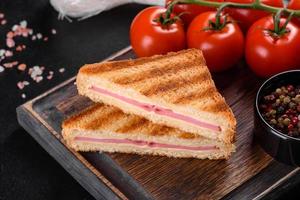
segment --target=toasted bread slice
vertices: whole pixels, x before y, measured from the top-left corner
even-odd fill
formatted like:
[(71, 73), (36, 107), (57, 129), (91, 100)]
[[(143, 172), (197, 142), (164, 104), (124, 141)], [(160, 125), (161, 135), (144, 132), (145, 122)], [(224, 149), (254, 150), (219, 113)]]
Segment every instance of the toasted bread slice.
[(63, 137), (70, 147), (78, 151), (94, 151), (117, 152), (143, 154), (162, 155), (172, 157), (178, 157), (182, 158), (187, 157), (217, 159), (227, 159), (234, 150), (234, 145), (223, 143), (219, 141), (209, 139), (193, 134), (181, 131), (177, 129), (161, 125), (155, 124), (148, 120), (139, 116), (123, 113), (120, 109), (110, 106), (102, 104), (95, 104), (82, 112), (64, 121), (62, 127)]
[(231, 143), (234, 139), (236, 125), (236, 121), (231, 110), (217, 90), (206, 65), (201, 50), (190, 49), (164, 55), (159, 55), (147, 58), (141, 58), (134, 60), (129, 60), (106, 62), (86, 65), (81, 68), (77, 76), (77, 87), (80, 94), (88, 97), (97, 102), (101, 102), (118, 107), (125, 112), (142, 116), (155, 123), (166, 125), (172, 127), (178, 128), (183, 131), (200, 135), (212, 139), (217, 139), (226, 143)]

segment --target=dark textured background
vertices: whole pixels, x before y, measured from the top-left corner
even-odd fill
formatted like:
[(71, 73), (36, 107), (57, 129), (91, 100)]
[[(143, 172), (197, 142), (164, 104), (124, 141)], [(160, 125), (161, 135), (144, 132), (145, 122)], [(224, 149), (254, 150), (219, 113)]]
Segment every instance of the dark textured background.
[[(17, 89), (16, 84), (19, 80), (24, 80), (24, 77), (28, 79), (28, 75), (22, 73), (15, 69), (7, 70), (0, 74), (0, 165), (0, 199), (28, 199), (32, 200), (37, 199), (93, 199), (62, 167), (39, 146), (17, 123), (15, 109), (17, 106), (49, 89), (54, 86), (75, 75), (78, 69), (82, 64), (96, 62), (125, 47), (129, 44), (128, 34), (130, 23), (133, 18), (144, 6), (132, 4), (120, 7), (83, 21), (79, 22), (75, 20), (71, 23), (65, 20), (61, 21), (57, 21), (57, 13), (52, 8), (47, 0), (0, 0), (0, 12), (5, 13), (8, 23), (4, 26), (0, 26), (0, 49), (5, 43), (5, 35), (12, 25), (18, 23), (24, 19), (28, 21), (28, 27), (32, 27), (35, 32), (39, 32), (50, 35), (49, 42), (34, 42), (26, 40), (22, 40), (27, 45), (27, 49), (13, 57), (21, 62), (25, 62), (28, 66), (39, 65), (45, 65), (48, 70), (52, 69), (55, 73), (54, 78), (50, 81), (45, 80), (38, 84), (32, 83), (21, 92)], [(52, 36), (49, 31), (54, 27), (57, 31), (57, 35)], [(66, 68), (66, 72), (61, 74), (56, 71), (62, 67)], [(28, 98), (24, 100), (21, 97), (22, 92), (25, 92)], [(284, 199), (291, 199), (292, 195), (284, 196)], [(296, 187), (292, 194), (299, 193)]]

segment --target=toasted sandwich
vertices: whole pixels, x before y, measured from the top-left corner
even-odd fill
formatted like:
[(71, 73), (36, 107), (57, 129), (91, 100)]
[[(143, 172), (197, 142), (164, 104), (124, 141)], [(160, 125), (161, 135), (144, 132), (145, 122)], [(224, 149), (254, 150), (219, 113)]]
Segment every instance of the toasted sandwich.
[(234, 150), (234, 145), (231, 143), (225, 143), (217, 140), (213, 140), (191, 133), (180, 131), (179, 129), (168, 127), (163, 125), (155, 124), (144, 118), (136, 115), (126, 114), (116, 107), (106, 105), (99, 103), (88, 108), (80, 113), (73, 116), (63, 122), (62, 129), (63, 137), (68, 145), (76, 151), (94, 151), (117, 152), (143, 154), (160, 155), (171, 157), (178, 157), (182, 158), (191, 157), (203, 159), (205, 158), (214, 159), (227, 159)]
[(173, 52), (166, 55), (157, 55), (152, 57), (118, 61), (104, 62), (84, 65), (79, 71), (76, 81), (79, 94), (86, 96), (96, 102), (100, 102), (117, 107), (126, 113), (142, 116), (147, 119), (155, 123), (172, 127), (201, 136), (212, 139), (217, 139), (222, 142), (231, 143), (234, 139), (236, 124), (235, 118), (231, 110), (223, 98), (217, 90), (205, 62), (202, 51), (194, 49), (190, 49), (177, 52)]

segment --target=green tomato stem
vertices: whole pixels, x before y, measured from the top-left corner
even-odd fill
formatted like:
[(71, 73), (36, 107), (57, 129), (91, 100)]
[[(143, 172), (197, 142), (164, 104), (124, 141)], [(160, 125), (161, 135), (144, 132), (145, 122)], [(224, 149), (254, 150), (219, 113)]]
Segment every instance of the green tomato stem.
[[(230, 7), (246, 9), (254, 9), (266, 11), (272, 13), (276, 13), (280, 10), (283, 8), (280, 8), (267, 5), (266, 5), (260, 2), (260, 0), (255, 0), (254, 2), (249, 4), (239, 3), (227, 2), (226, 4), (228, 5), (225, 7)], [(213, 2), (205, 0), (178, 0), (177, 3), (191, 4), (195, 4), (203, 6), (212, 7), (217, 7), (215, 8), (221, 7), (224, 3), (220, 2)], [(284, 13), (288, 14), (289, 15), (293, 13), (293, 16), (298, 17), (300, 17), (300, 10), (298, 10), (284, 9)]]

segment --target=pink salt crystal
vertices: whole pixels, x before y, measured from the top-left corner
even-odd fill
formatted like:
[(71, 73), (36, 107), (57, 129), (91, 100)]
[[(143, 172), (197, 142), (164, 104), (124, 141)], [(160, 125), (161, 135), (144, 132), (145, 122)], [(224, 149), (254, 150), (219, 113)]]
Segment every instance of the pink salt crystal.
[(38, 84), (40, 82), (43, 80), (43, 77), (41, 76), (37, 76), (35, 80)]
[(48, 37), (44, 37), (43, 41), (44, 39), (44, 41), (48, 41)]
[(32, 68), (29, 68), (28, 73), (30, 76), (32, 74), (33, 70)]
[(8, 57), (9, 57), (13, 56), (13, 52), (8, 50), (5, 51), (5, 56)]
[(14, 33), (11, 31), (9, 31), (6, 36), (8, 38), (13, 38), (14, 37)]
[(65, 70), (65, 68), (60, 68), (59, 71), (61, 73), (63, 73)]
[(4, 14), (2, 13), (0, 13), (0, 19), (3, 19), (4, 18)]
[(9, 38), (8, 39), (7, 37), (6, 42), (7, 47), (11, 48), (15, 46), (15, 43), (13, 39)]
[(51, 31), (53, 35), (57, 33), (58, 32), (54, 29), (51, 30)]
[(7, 22), (8, 21), (4, 19), (1, 21), (1, 25), (5, 25)]
[(13, 66), (14, 66), (18, 65), (18, 61), (15, 61), (11, 62)]
[(12, 68), (13, 67), (12, 63), (5, 63), (2, 65), (6, 68)]
[(23, 82), (20, 81), (17, 83), (17, 87), (21, 90), (25, 87)]
[(52, 75), (48, 75), (47, 78), (49, 80), (50, 80), (54, 77)]
[(16, 47), (16, 51), (20, 52), (21, 50), (22, 52), (22, 47), (19, 45)]
[(26, 70), (26, 66), (27, 68), (26, 64), (23, 63), (18, 65), (18, 70), (22, 71)]
[(24, 100), (26, 97), (26, 96), (23, 92), (21, 96)]

